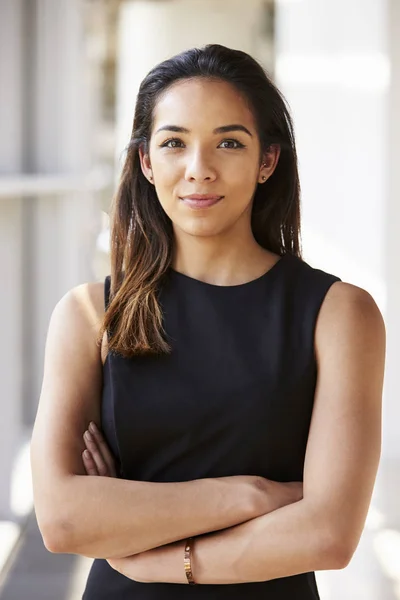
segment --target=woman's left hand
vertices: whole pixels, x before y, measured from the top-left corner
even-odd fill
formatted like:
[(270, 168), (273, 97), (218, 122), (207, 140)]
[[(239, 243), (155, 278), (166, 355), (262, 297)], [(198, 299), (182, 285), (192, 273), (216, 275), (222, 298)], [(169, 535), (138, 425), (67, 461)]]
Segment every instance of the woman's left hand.
[(108, 446), (100, 429), (91, 421), (88, 430), (85, 431), (83, 438), (87, 449), (82, 454), (83, 462), (87, 475), (93, 475), (111, 477), (117, 477), (117, 474), (115, 460)]

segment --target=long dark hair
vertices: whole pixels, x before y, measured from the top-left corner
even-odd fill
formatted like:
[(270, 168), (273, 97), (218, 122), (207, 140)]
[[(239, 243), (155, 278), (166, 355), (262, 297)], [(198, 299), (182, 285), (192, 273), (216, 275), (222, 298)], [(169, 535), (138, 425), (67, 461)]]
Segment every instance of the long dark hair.
[(109, 307), (105, 313), (99, 336), (99, 343), (107, 330), (109, 350), (127, 357), (142, 354), (167, 354), (172, 350), (164, 336), (162, 311), (158, 299), (160, 285), (171, 263), (173, 244), (173, 230), (171, 221), (162, 208), (153, 185), (145, 178), (140, 165), (139, 148), (148, 153), (153, 124), (154, 109), (161, 94), (177, 81), (197, 77), (228, 82), (246, 99), (254, 115), (261, 146), (260, 167), (263, 153), (273, 144), (279, 145), (281, 150), (279, 160), (272, 175), (263, 185), (257, 185), (253, 198), (251, 224), (254, 237), (263, 248), (280, 255), (291, 253), (301, 258), (300, 241), (300, 190), (293, 125), (285, 99), (259, 63), (245, 52), (215, 44), (210, 44), (200, 48), (189, 49), (155, 66), (141, 83), (137, 97), (132, 132), (118, 189), (112, 203), (110, 218), (111, 226), (111, 290)]

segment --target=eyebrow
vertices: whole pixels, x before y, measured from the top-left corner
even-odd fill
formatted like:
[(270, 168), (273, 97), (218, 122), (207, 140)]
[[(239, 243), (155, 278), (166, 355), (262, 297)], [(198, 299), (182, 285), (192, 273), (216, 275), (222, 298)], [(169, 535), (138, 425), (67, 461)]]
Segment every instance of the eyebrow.
[[(250, 131), (244, 126), (240, 124), (231, 124), (229, 125), (221, 126), (213, 130), (213, 134), (218, 134), (236, 131), (241, 131), (247, 133), (251, 137), (253, 137)], [(163, 131), (170, 131), (180, 133), (190, 133), (190, 130), (186, 128), (174, 125), (165, 125), (157, 130), (156, 133)]]

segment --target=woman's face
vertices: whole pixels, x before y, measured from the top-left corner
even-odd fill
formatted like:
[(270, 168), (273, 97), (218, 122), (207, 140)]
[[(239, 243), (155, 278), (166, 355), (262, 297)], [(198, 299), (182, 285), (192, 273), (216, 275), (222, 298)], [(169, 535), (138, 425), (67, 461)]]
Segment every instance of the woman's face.
[[(149, 149), (149, 156), (145, 156), (140, 152), (142, 170), (155, 186), (158, 198), (164, 210), (172, 221), (175, 232), (181, 230), (191, 235), (209, 236), (225, 232), (242, 221), (249, 227), (253, 194), (262, 175), (270, 176), (274, 165), (260, 168), (260, 144), (253, 115), (238, 91), (228, 83), (219, 81), (209, 81), (199, 78), (177, 82), (160, 98), (155, 108), (153, 129)], [(182, 198), (193, 194), (211, 194), (223, 197), (211, 206), (195, 206)]]

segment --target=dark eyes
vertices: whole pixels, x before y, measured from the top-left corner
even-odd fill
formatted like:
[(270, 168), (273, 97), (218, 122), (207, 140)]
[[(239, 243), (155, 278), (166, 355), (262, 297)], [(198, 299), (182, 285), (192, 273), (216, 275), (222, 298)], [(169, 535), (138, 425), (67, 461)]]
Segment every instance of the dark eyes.
[[(174, 145), (177, 143), (182, 143), (182, 141), (177, 138), (172, 138), (168, 140), (166, 140), (162, 145), (161, 143), (160, 147), (165, 148), (164, 147), (172, 149), (179, 148), (181, 147), (178, 145)], [(230, 139), (222, 141), (221, 144), (236, 144), (236, 146), (224, 146), (224, 149), (234, 149), (245, 148), (245, 147), (242, 143), (235, 139)], [(175, 144), (173, 145), (169, 145), (173, 143)]]

